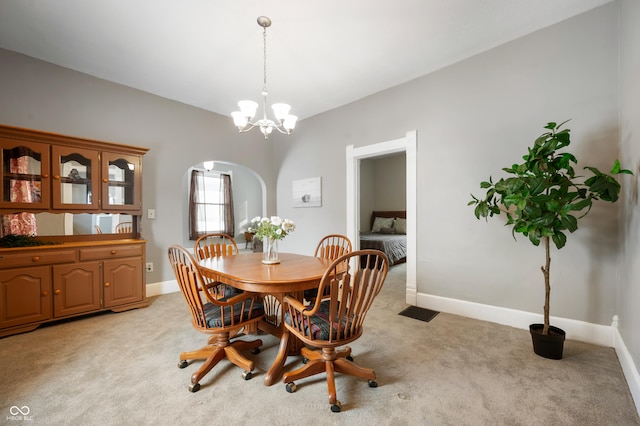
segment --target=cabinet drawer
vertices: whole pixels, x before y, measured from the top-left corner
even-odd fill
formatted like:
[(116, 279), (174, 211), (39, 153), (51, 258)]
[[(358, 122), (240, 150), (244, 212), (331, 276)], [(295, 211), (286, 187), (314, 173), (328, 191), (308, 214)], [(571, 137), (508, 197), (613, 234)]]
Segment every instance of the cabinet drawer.
[(82, 249), (80, 252), (80, 261), (95, 260), (102, 260), (112, 258), (143, 256), (143, 247), (140, 245), (123, 245), (121, 246), (117, 246)]
[(43, 252), (18, 254), (0, 255), (0, 268), (6, 268), (26, 266), (48, 265), (52, 264), (69, 263), (76, 262), (77, 257), (76, 250), (65, 250), (57, 251)]

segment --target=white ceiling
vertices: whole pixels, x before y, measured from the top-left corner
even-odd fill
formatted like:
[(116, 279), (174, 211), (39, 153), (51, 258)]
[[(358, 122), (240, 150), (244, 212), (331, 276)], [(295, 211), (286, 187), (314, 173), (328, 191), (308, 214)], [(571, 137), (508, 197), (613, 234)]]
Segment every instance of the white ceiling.
[(256, 22), (257, 16), (266, 15), (274, 22), (267, 32), (267, 67), (269, 102), (286, 102), (292, 105), (292, 113), (303, 119), (340, 106), (423, 75), (536, 30), (612, 1), (601, 0), (324, 0), (315, 2), (287, 0), (0, 0), (0, 47), (137, 89), (225, 115), (237, 109), (236, 102), (241, 99), (259, 100), (262, 87), (262, 29)]

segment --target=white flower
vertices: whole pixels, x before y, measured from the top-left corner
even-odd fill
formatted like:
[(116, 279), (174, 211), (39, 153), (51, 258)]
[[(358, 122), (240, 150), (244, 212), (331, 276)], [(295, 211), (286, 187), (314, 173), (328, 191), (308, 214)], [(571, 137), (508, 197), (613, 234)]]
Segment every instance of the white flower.
[(270, 219), (272, 225), (277, 227), (281, 226), (282, 222), (282, 220), (280, 217), (276, 216), (272, 216)]
[(278, 216), (264, 217), (257, 216), (251, 220), (252, 225), (249, 229), (256, 233), (257, 238), (262, 238), (267, 237), (273, 239), (281, 239), (283, 238), (295, 229), (295, 225), (290, 219), (283, 219)]

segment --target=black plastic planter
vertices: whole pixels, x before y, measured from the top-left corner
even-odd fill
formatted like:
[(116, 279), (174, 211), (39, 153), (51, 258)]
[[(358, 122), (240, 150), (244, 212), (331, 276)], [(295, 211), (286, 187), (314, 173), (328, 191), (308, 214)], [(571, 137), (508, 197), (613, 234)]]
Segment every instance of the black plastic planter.
[(530, 329), (534, 350), (537, 355), (550, 359), (562, 359), (563, 353), (563, 347), (566, 333), (562, 329), (552, 326), (549, 327), (549, 334), (547, 335), (542, 334), (543, 324), (531, 324)]

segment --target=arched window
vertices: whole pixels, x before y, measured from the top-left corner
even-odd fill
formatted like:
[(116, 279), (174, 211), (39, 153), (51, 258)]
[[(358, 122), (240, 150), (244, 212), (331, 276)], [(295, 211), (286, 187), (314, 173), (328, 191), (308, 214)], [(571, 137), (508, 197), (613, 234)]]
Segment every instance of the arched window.
[(233, 237), (235, 232), (231, 176), (228, 174), (192, 169), (191, 173), (189, 197), (189, 240), (195, 240), (202, 235), (220, 232), (225, 233)]

